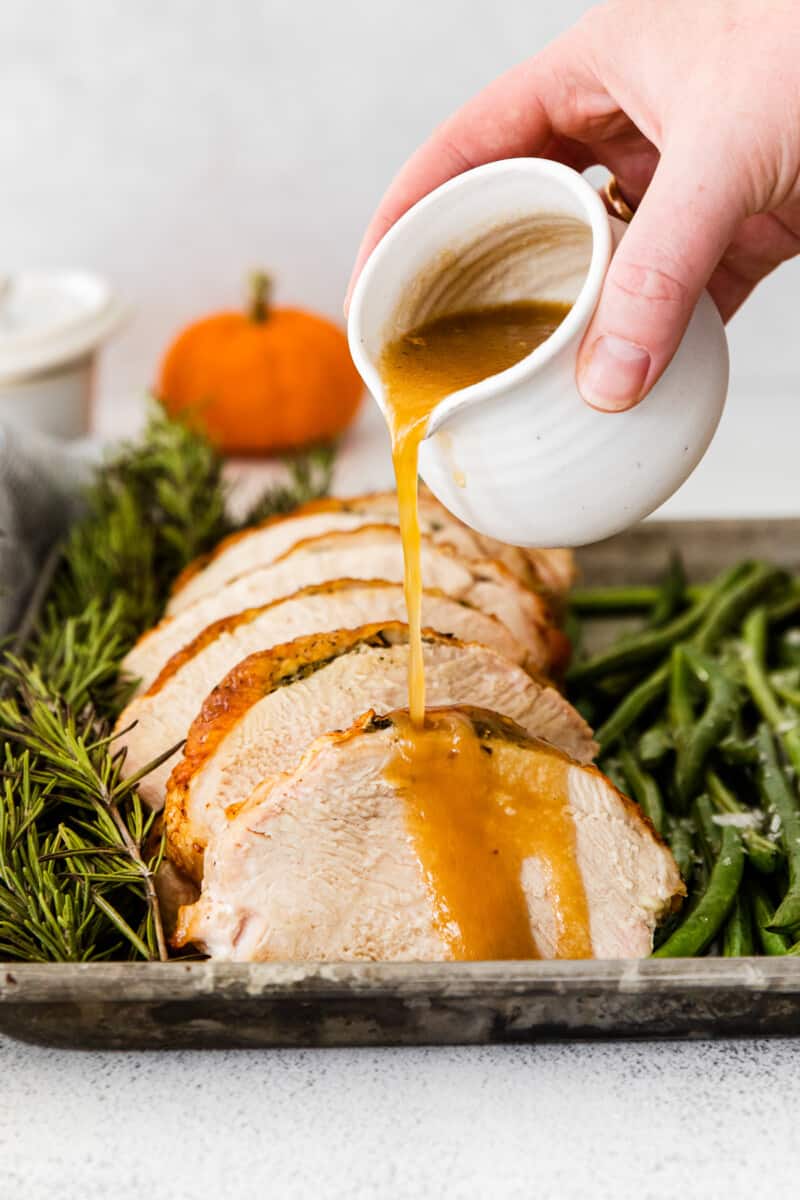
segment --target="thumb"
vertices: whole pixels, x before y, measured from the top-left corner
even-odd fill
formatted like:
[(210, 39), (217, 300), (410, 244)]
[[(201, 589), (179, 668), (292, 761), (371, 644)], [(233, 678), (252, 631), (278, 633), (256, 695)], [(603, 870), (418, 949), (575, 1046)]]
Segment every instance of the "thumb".
[(611, 262), (598, 306), (578, 352), (577, 385), (587, 404), (611, 413), (631, 408), (643, 398), (665, 370), (676, 351), (701, 294), (745, 214), (735, 181), (726, 174), (708, 183), (702, 181), (702, 167), (694, 173), (689, 157), (662, 159), (644, 197)]

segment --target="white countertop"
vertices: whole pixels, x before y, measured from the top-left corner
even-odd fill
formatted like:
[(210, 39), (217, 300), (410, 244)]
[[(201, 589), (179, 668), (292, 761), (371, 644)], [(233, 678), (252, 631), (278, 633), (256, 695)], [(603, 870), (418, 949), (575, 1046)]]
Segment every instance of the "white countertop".
[[(530, 1047), (355, 1051), (269, 1051), (126, 1054), (62, 1052), (0, 1041), (0, 1193), (18, 1200), (51, 1200), (55, 1194), (90, 1200), (127, 1200), (321, 1196), (327, 1198), (517, 1197), (674, 1199), (675, 1195), (727, 1198), (793, 1194), (796, 1187), (796, 1133), (800, 1109), (800, 1073), (795, 1042), (774, 1041), (558, 1045)], [(793, 396), (732, 401), (715, 444), (699, 470), (665, 509), (673, 516), (791, 514), (797, 511), (800, 416)], [(367, 409), (358, 433), (343, 455), (338, 488), (382, 486), (386, 469), (382, 433)]]
[(797, 1194), (796, 1136), (800, 1083), (795, 1042), (758, 1042), (559, 1045), (500, 1048), (435, 1048), (422, 1050), (189, 1052), (137, 1054), (65, 1052), (31, 1048), (0, 1040), (0, 1130), (1, 1194), (15, 1200), (149, 1200), (248, 1199), (401, 1200), (539, 1197), (543, 1200), (695, 1200), (733, 1200)]

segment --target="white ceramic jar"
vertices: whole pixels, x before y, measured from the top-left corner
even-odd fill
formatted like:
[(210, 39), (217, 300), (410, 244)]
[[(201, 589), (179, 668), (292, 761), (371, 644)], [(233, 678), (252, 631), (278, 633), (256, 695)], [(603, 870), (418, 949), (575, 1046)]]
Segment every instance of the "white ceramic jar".
[(518, 545), (579, 545), (610, 536), (652, 512), (676, 490), (700, 461), (717, 427), (727, 393), (728, 355), (724, 328), (714, 303), (704, 294), (674, 360), (645, 400), (627, 413), (602, 414), (585, 405), (576, 387), (575, 372), (578, 348), (596, 306), (612, 254), (626, 227), (608, 214), (596, 190), (577, 172), (548, 160), (518, 158), (477, 168), (453, 179), (415, 205), (385, 236), (363, 269), (350, 303), (349, 330), (351, 352), (365, 383), (382, 407), (384, 397), (377, 364), (385, 344), (423, 321), (448, 312), (523, 299), (556, 300), (572, 304), (569, 314), (550, 338), (515, 366), (446, 398), (433, 411), (420, 453), (420, 474), (449, 510), (480, 532)]
[(90, 409), (95, 362), (99, 348), (119, 326), (127, 314), (104, 280), (88, 273), (66, 272), (62, 273), (25, 273), (0, 281), (0, 425), (6, 423), (67, 439), (77, 438), (89, 432)]

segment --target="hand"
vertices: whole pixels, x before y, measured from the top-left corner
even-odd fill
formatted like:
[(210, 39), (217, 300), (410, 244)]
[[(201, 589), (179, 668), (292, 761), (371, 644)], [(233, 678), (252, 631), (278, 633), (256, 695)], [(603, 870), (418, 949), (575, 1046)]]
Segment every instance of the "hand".
[(578, 362), (578, 385), (587, 403), (608, 412), (629, 409), (644, 397), (672, 359), (703, 288), (707, 287), (726, 321), (763, 277), (800, 250), (800, 8), (795, 0), (620, 0), (592, 9), (578, 24), (532, 59), (498, 79), (444, 123), (405, 165), (382, 200), (360, 247), (350, 290), (365, 259), (386, 231), (412, 204), (441, 183), (471, 167), (507, 157), (533, 155), (554, 158), (579, 170), (598, 163), (610, 168), (636, 214), (611, 265), (597, 310), (583, 341)]

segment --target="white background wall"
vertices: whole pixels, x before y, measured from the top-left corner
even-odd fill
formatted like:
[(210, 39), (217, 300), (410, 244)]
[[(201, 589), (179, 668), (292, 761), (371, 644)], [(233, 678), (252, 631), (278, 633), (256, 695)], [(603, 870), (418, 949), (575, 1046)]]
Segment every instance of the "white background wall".
[[(138, 311), (134, 323), (109, 351), (101, 373), (107, 423), (120, 427), (132, 418), (131, 400), (151, 381), (162, 346), (181, 323), (212, 308), (239, 303), (246, 271), (262, 264), (276, 274), (279, 298), (338, 315), (351, 261), (366, 220), (397, 166), (436, 123), (494, 75), (535, 50), (590, 6), (576, 0), (285, 0), (0, 0), (0, 271), (37, 266), (78, 265), (106, 272)], [(800, 372), (797, 358), (800, 263), (793, 263), (768, 282), (732, 325), (734, 411), (753, 401), (791, 405)]]

